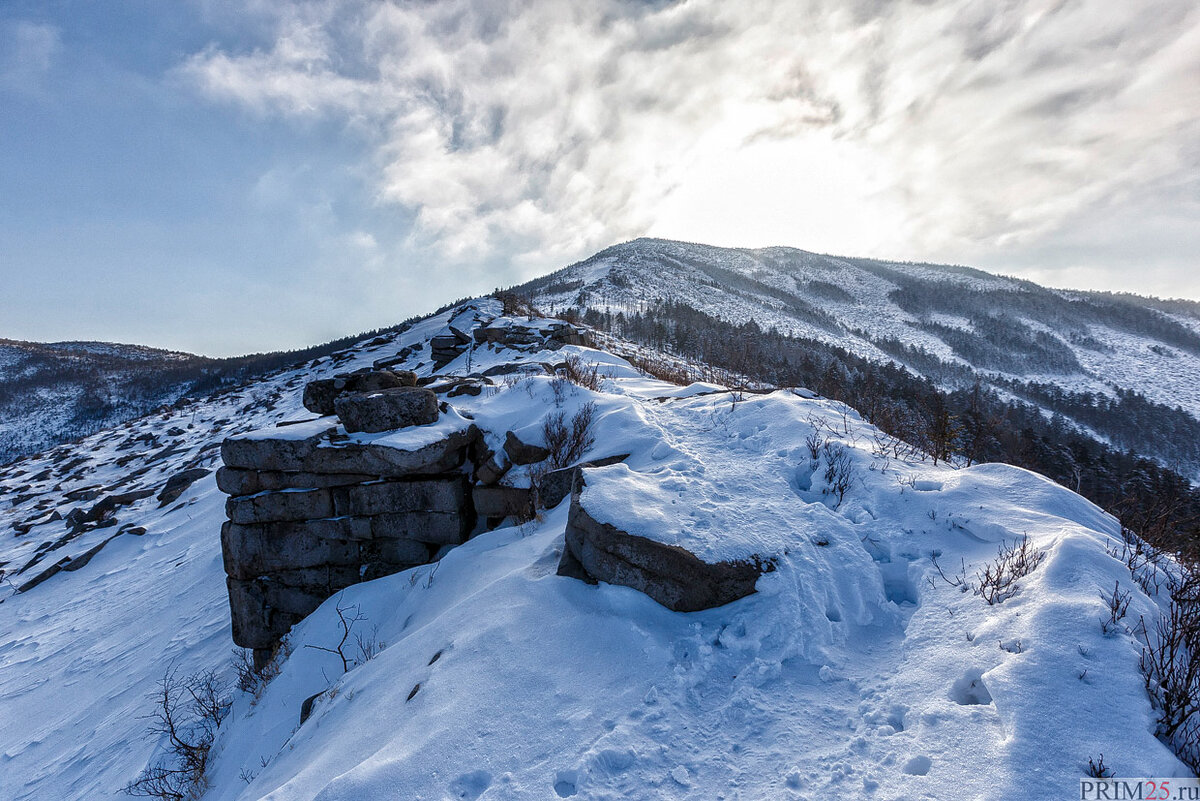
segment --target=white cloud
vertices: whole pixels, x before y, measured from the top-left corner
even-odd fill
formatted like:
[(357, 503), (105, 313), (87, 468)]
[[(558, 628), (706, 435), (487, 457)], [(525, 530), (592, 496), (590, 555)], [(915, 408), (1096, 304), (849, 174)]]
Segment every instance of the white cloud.
[(52, 25), (20, 20), (4, 24), (0, 22), (0, 88), (28, 94), (37, 94), (43, 91), (46, 78), (61, 49), (60, 31)]
[[(512, 273), (545, 269), (618, 240), (649, 232), (720, 244), (789, 244), (828, 251), (956, 260), (1012, 253), (1014, 262), (1066, 237), (1061, 229), (1197, 167), (1200, 124), (1200, 10), (1186, 0), (1112, 3), (1107, 0), (983, 0), (844, 4), (833, 0), (651, 3), (617, 0), (578, 4), (546, 0), (445, 0), (436, 4), (331, 1), (279, 4), (271, 43), (250, 53), (210, 48), (193, 56), (182, 69), (210, 95), (266, 115), (342, 117), (370, 144), (380, 202), (397, 204), (416, 216), (411, 245), (434, 248), (445, 260), (507, 262)], [(1147, 221), (1132, 208), (1129, 241)]]

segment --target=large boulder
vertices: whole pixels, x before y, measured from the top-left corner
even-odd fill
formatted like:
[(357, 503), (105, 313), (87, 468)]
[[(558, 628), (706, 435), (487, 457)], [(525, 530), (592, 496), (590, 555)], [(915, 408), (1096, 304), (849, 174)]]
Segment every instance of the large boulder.
[(430, 441), (420, 439), (404, 446), (377, 442), (334, 441), (331, 437), (337, 427), (327, 421), (314, 421), (267, 433), (257, 432), (228, 438), (222, 443), (221, 453), (225, 466), (244, 470), (371, 475), (385, 477), (401, 477), (413, 474), (433, 474), (452, 470), (463, 462), (466, 450), (479, 436), (479, 430), (463, 421), (461, 426), (432, 431)]
[(337, 376), (331, 379), (316, 380), (306, 385), (303, 396), (303, 405), (310, 411), (323, 416), (335, 414), (335, 402), (338, 397), (345, 394), (368, 392), (416, 385), (416, 375), (409, 371), (372, 370)]
[(497, 518), (514, 517), (520, 521), (532, 519), (535, 514), (533, 489), (503, 486), (475, 486), (472, 490), (473, 499), (476, 515), (481, 518)]
[(627, 586), (640, 591), (673, 611), (688, 612), (721, 606), (753, 593), (759, 575), (772, 569), (770, 564), (758, 560), (707, 563), (682, 547), (657, 542), (644, 537), (634, 536), (592, 516), (580, 503), (581, 493), (577, 492), (572, 495), (559, 574), (592, 582), (600, 581)]
[(436, 422), (438, 415), (438, 400), (436, 394), (429, 389), (414, 387), (398, 387), (365, 393), (341, 395), (334, 400), (334, 408), (347, 432), (376, 433)]
[(193, 468), (176, 473), (169, 478), (157, 497), (162, 507), (177, 500), (187, 488), (200, 479), (208, 475), (212, 471), (206, 468)]
[(517, 465), (527, 465), (543, 461), (550, 455), (550, 451), (544, 447), (525, 443), (516, 436), (512, 431), (507, 431), (505, 439), (504, 450), (511, 462)]

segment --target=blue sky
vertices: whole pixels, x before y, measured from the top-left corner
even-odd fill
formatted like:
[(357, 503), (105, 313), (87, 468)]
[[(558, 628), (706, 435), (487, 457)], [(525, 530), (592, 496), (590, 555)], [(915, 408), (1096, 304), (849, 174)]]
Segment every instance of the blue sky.
[(557, 268), (615, 242), (645, 234), (743, 246), (788, 245), (825, 252), (964, 263), (1056, 285), (1200, 298), (1200, 9), (1179, 0), (1126, 4), (1080, 0), (996, 0), (992, 2), (647, 2), (607, 0), (581, 5), (542, 0), (443, 0), (439, 3), (313, 2), (8, 2), (0, 16), (0, 338), (124, 340), (219, 355), (310, 344), (378, 326)]

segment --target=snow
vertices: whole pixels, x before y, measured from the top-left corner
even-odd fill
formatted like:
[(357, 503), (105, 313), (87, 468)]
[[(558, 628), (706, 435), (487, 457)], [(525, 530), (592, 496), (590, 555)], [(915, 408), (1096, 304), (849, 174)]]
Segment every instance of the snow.
[[(1187, 772), (1153, 735), (1153, 716), (1138, 667), (1139, 645), (1129, 632), (1101, 633), (1102, 597), (1118, 580), (1134, 592), (1130, 620), (1157, 609), (1104, 547), (1121, 534), (1117, 522), (1084, 499), (1032, 473), (998, 464), (957, 469), (924, 461), (886, 461), (871, 454), (873, 429), (840, 403), (783, 392), (739, 397), (714, 384), (675, 387), (641, 375), (620, 357), (576, 347), (521, 356), (555, 363), (571, 352), (604, 364), (599, 392), (533, 375), (450, 400), (456, 410), (428, 429), (476, 423), (496, 449), (509, 429), (536, 445), (547, 417), (595, 403), (595, 441), (586, 458), (630, 453), (625, 463), (589, 471), (584, 507), (628, 531), (684, 545), (708, 560), (760, 555), (776, 561), (751, 596), (718, 609), (674, 614), (629, 587), (587, 584), (556, 575), (568, 510), (567, 502), (531, 521), (480, 534), (429, 565), (348, 588), (292, 630), (280, 674), (257, 695), (236, 692), (214, 746), (205, 801), (243, 799), (538, 798), (1061, 798), (1073, 796), (1088, 759), (1102, 753), (1121, 775), (1176, 776)], [(165, 509), (150, 498), (118, 511), (121, 521), (146, 526), (145, 536), (119, 535), (80, 571), (60, 573), (26, 593), (0, 594), (0, 796), (16, 799), (109, 798), (160, 752), (144, 731), (153, 686), (166, 669), (231, 671), (229, 621), (218, 534), (225, 501), (209, 475)], [(88, 460), (78, 475), (31, 478), (60, 465), (47, 455), (17, 462), (0, 486), (6, 492), (23, 483), (64, 513), (75, 507), (62, 494), (87, 484), (110, 485), (145, 465), (122, 489), (159, 485), (184, 465), (216, 466), (216, 444), (235, 431), (299, 437), (329, 421), (270, 429), (275, 422), (306, 417), (298, 398), (304, 381), (367, 365), (380, 351), (357, 348), (337, 364), (287, 371), (233, 393), (81, 441), (73, 451)], [(1014, 596), (995, 606), (941, 578), (933, 558), (951, 578), (963, 565), (968, 579), (996, 556), (997, 545), (1025, 537), (1047, 556)], [(382, 650), (345, 673), (337, 656), (338, 606), (360, 611), (359, 633), (375, 638)], [(12, 569), (62, 533), (61, 522), (0, 539), (0, 569)], [(826, 455), (813, 459), (806, 440), (815, 434), (845, 448), (854, 476), (843, 499), (825, 481)], [(418, 324), (395, 339), (394, 348), (422, 343), (449, 324), (451, 310)], [(100, 528), (49, 554), (47, 565), (116, 532)], [(477, 348), (472, 370), (511, 361), (513, 351)], [(190, 425), (176, 452), (156, 460), (171, 427)], [(163, 442), (140, 451), (117, 446), (140, 433), (156, 433)], [(3, 525), (27, 518), (29, 502), (0, 508)], [(364, 436), (407, 448), (426, 433)], [(310, 719), (299, 725), (300, 704), (319, 692)], [(408, 364), (429, 374), (427, 347)], [(516, 467), (506, 480), (529, 480), (528, 469)]]

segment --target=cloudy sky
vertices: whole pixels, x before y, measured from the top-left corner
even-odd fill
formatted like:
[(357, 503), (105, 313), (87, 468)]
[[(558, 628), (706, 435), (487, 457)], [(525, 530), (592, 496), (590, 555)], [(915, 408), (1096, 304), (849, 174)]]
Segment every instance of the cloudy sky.
[(648, 235), (735, 246), (790, 245), (820, 252), (964, 263), (1049, 284), (1200, 298), (1200, 7), (1191, 0), (894, 0), (589, 0), (292, 1), (3, 0), (0, 11), (0, 338), (127, 340), (218, 355), (309, 344), (378, 326), (560, 267), (617, 241)]

